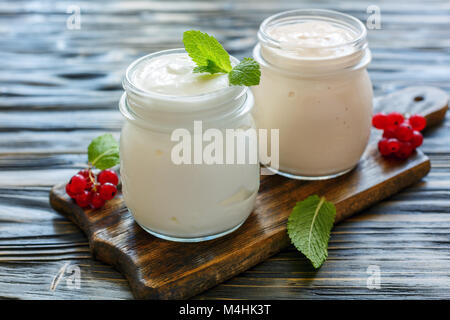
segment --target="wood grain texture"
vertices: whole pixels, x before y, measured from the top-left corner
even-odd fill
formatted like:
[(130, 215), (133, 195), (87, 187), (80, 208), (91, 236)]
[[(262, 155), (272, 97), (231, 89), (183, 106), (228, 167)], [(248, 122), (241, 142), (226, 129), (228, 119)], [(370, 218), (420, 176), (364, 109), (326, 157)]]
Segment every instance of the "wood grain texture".
[(336, 223), (394, 194), (424, 177), (430, 170), (430, 160), (420, 151), (406, 161), (386, 159), (379, 155), (376, 145), (372, 145), (364, 155), (357, 168), (348, 174), (334, 180), (307, 182), (289, 179), (276, 175), (262, 177), (255, 209), (243, 226), (231, 234), (215, 240), (191, 244), (171, 242), (159, 239), (148, 234), (136, 224), (125, 206), (121, 194), (100, 210), (84, 210), (76, 205), (65, 192), (65, 185), (56, 185), (50, 193), (50, 203), (54, 209), (64, 214), (86, 233), (94, 256), (102, 261), (114, 266), (125, 275), (136, 298), (143, 299), (184, 299), (199, 293), (261, 262), (289, 245), (290, 241), (286, 231), (287, 219), (296, 202), (314, 194), (319, 194), (336, 205)]
[[(280, 11), (301, 8), (318, 8), (338, 10), (355, 16), (364, 22), (368, 16), (366, 11), (369, 4), (378, 5), (381, 11), (381, 30), (368, 30), (369, 42), (373, 57), (369, 70), (376, 97), (410, 86), (435, 86), (450, 94), (450, 5), (444, 0), (423, 1), (419, 0), (382, 0), (372, 3), (350, 0), (339, 1), (289, 0), (208, 1), (146, 1), (94, 0), (76, 1), (82, 12), (81, 30), (68, 30), (66, 26), (68, 2), (52, 0), (3, 0), (0, 6), (0, 195), (0, 298), (13, 299), (127, 299), (132, 297), (126, 280), (114, 269), (92, 258), (86, 237), (74, 224), (53, 210), (48, 203), (48, 193), (54, 184), (67, 179), (86, 162), (86, 147), (91, 139), (105, 132), (111, 132), (118, 138), (121, 121), (116, 102), (121, 93), (121, 77), (127, 65), (137, 57), (159, 50), (182, 46), (180, 34), (187, 29), (200, 29), (213, 34), (238, 58), (250, 56), (258, 25), (267, 16)], [(432, 171), (420, 182), (335, 226), (331, 235), (328, 259), (319, 271), (312, 270), (308, 261), (291, 246), (264, 262), (201, 294), (195, 299), (429, 299), (450, 299), (450, 117), (447, 112), (445, 123), (426, 131), (424, 144), (421, 148), (431, 160)], [(48, 291), (54, 275), (68, 262), (81, 268), (81, 289), (71, 290), (64, 279), (54, 291)], [(366, 287), (367, 269), (371, 265), (380, 266), (382, 288), (372, 291)]]
[[(145, 299), (177, 299), (188, 298), (224, 281), (264, 260), (288, 246), (290, 241), (286, 231), (287, 219), (296, 202), (314, 194), (324, 196), (336, 206), (336, 223), (394, 194), (424, 177), (430, 171), (430, 160), (420, 151), (406, 161), (385, 158), (380, 155), (375, 141), (370, 146), (355, 170), (337, 179), (307, 182), (289, 179), (277, 175), (261, 176), (261, 184), (254, 211), (244, 225), (230, 235), (216, 240), (192, 244), (169, 242), (150, 236), (136, 224), (127, 209), (120, 194), (105, 207), (99, 210), (84, 210), (76, 205), (65, 192), (65, 184), (60, 184), (51, 189), (50, 203), (54, 209), (64, 214), (84, 231), (88, 238), (93, 255), (99, 259), (115, 267), (125, 275), (136, 298)], [(397, 110), (407, 113), (422, 113), (431, 127), (443, 120), (448, 106), (448, 97), (443, 91), (428, 87), (416, 87), (405, 89), (377, 100), (377, 110), (388, 109), (390, 105), (398, 104)]]

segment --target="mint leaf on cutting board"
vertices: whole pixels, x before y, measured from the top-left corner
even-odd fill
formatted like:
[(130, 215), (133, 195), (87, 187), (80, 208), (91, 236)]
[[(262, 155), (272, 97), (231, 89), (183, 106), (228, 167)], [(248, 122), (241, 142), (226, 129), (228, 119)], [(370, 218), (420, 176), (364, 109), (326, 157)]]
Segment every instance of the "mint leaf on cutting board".
[(91, 164), (93, 166), (101, 170), (107, 169), (119, 164), (120, 160), (119, 153), (119, 145), (118, 143), (111, 134), (105, 134), (92, 140), (92, 141), (88, 147), (88, 160)]
[(298, 202), (292, 211), (288, 219), (287, 228), (288, 234), (294, 246), (308, 258), (316, 269), (320, 267), (326, 259), (328, 255), (327, 249), (331, 230), (333, 226), (336, 213), (336, 209), (333, 203), (326, 201), (324, 197), (320, 197), (316, 195), (312, 195), (302, 201)]
[(226, 73), (230, 72), (232, 68), (229, 54), (215, 38), (199, 31), (193, 30), (184, 32), (183, 37), (183, 42), (187, 52), (192, 59), (198, 66), (193, 72), (208, 72), (212, 74), (221, 72)]

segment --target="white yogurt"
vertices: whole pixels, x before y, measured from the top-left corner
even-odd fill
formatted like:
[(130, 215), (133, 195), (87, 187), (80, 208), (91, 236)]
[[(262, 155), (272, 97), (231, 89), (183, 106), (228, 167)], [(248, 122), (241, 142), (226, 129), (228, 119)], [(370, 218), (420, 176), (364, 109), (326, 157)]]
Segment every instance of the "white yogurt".
[(171, 134), (174, 129), (185, 128), (192, 131), (193, 120), (203, 120), (203, 129), (216, 128), (223, 132), (227, 129), (255, 127), (250, 111), (253, 105), (253, 97), (250, 91), (242, 87), (229, 87), (226, 75), (211, 76), (192, 72), (194, 64), (182, 49), (157, 53), (143, 58), (130, 66), (124, 81), (125, 92), (120, 103), (120, 108), (126, 120), (122, 130), (120, 147), (122, 188), (125, 202), (133, 217), (144, 229), (152, 234), (165, 239), (177, 241), (199, 241), (211, 239), (233, 231), (242, 224), (253, 210), (259, 185), (259, 167), (258, 163), (233, 165), (207, 164), (176, 165), (171, 160), (171, 150), (177, 142), (171, 141)]
[(174, 53), (160, 56), (143, 62), (139, 69), (134, 72), (132, 82), (139, 88), (145, 91), (154, 92), (169, 95), (182, 96), (197, 95), (228, 87), (228, 78), (226, 74), (220, 74), (194, 73), (193, 70), (196, 65), (188, 55), (187, 53)]
[(255, 47), (254, 57), (261, 65), (261, 85), (252, 88), (255, 98), (254, 115), (258, 128), (279, 129), (279, 168), (282, 174), (292, 177), (306, 179), (319, 179), (328, 178), (342, 174), (353, 168), (358, 162), (366, 147), (370, 133), (372, 109), (372, 86), (365, 67), (370, 60), (370, 53), (362, 41), (358, 40), (365, 31), (361, 23), (353, 21), (351, 17), (334, 12), (321, 10), (313, 11), (300, 10), (280, 15), (268, 19), (261, 26), (259, 35), (260, 43)]

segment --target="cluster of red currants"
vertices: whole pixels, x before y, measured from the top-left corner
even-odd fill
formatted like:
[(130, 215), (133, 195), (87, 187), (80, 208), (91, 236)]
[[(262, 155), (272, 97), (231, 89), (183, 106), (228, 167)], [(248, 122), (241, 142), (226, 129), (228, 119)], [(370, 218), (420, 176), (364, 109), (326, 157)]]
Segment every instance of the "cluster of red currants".
[(394, 156), (401, 159), (407, 159), (414, 151), (418, 147), (423, 143), (423, 137), (420, 131), (422, 131), (426, 126), (426, 119), (420, 115), (412, 115), (406, 120), (403, 115), (397, 112), (393, 112), (388, 114), (380, 113), (375, 114), (372, 119), (372, 124), (375, 128), (383, 130), (383, 134), (382, 138), (378, 143), (378, 149), (383, 156)]
[(95, 209), (103, 207), (106, 201), (113, 199), (117, 193), (117, 187), (119, 180), (117, 173), (114, 171), (109, 169), (101, 171), (97, 176), (91, 169), (80, 170), (76, 175), (74, 175), (66, 186), (66, 192), (70, 197), (76, 201), (77, 205), (84, 208), (90, 206)]

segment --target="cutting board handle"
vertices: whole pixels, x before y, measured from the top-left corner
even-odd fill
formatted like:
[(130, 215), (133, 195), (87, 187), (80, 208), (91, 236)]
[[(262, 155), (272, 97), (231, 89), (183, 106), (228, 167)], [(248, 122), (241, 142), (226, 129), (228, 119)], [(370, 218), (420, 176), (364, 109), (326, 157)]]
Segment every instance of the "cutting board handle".
[(396, 111), (407, 115), (416, 114), (424, 115), (427, 120), (427, 128), (430, 128), (439, 124), (445, 119), (445, 115), (448, 108), (449, 97), (446, 92), (436, 87), (422, 86), (416, 86), (412, 87), (409, 87), (384, 96), (379, 97), (374, 99), (374, 113), (379, 112), (388, 112)]

